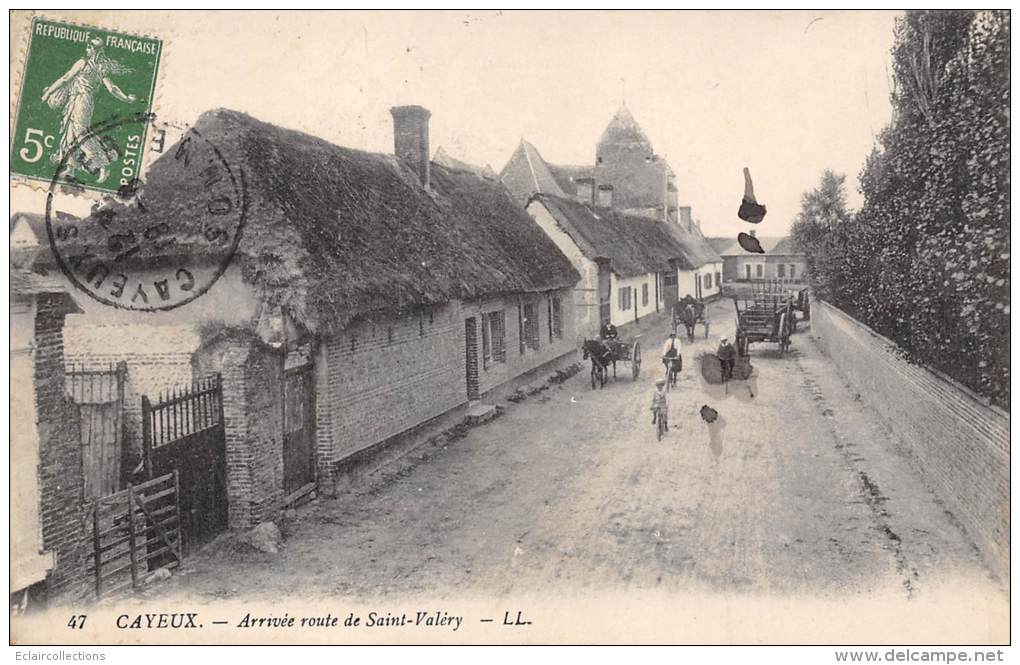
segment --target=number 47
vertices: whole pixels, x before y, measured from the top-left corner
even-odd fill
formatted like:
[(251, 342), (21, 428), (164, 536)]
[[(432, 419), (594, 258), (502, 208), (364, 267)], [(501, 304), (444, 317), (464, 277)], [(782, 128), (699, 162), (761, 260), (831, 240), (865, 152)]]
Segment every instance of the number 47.
[[(34, 147), (34, 152), (30, 153), (28, 147), (20, 148), (19, 155), (25, 162), (32, 163), (36, 162), (42, 157), (44, 150), (44, 144), (46, 148), (53, 148), (54, 135), (45, 135), (42, 130), (31, 128), (27, 128), (23, 143), (30, 144)], [(42, 137), (42, 141), (33, 137), (36, 136)]]
[(85, 624), (87, 615), (72, 615), (67, 625), (70, 629), (84, 629)]

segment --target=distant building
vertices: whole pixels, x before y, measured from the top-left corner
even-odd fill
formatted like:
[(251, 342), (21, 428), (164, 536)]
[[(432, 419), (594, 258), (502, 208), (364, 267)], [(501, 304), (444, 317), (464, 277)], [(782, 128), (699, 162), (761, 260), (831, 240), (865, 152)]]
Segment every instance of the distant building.
[[(621, 107), (608, 125), (596, 145), (595, 163), (591, 166), (549, 164), (534, 145), (523, 138), (500, 174), (500, 180), (570, 257), (587, 282), (576, 290), (579, 316), (585, 317), (598, 309), (599, 321), (581, 321), (587, 329), (603, 320), (628, 320), (671, 304), (686, 295), (704, 299), (719, 293), (723, 267), (722, 260), (705, 239), (688, 206), (678, 206), (673, 171), (658, 154), (625, 105)], [(586, 272), (591, 266), (578, 259), (577, 250), (560, 244), (564, 234), (582, 238), (586, 229), (602, 228), (598, 238), (589, 238), (584, 261), (602, 260), (602, 280), (596, 285)], [(646, 306), (609, 293), (618, 289), (607, 276), (614, 275), (616, 279), (640, 280), (659, 296), (650, 297)], [(621, 259), (646, 239), (661, 244), (664, 251), (673, 252), (673, 265), (645, 254), (636, 267)], [(599, 296), (593, 304), (581, 296), (587, 288)], [(601, 253), (591, 254), (594, 241), (602, 247)], [(630, 305), (625, 315), (617, 311), (621, 305)], [(641, 219), (653, 222), (651, 227), (641, 223)], [(605, 226), (618, 222), (619, 228)]]
[(518, 201), (525, 203), (535, 193), (574, 198), (601, 207), (611, 199), (613, 207), (626, 214), (635, 214), (665, 221), (679, 222), (679, 210), (674, 174), (668, 163), (654, 151), (649, 139), (624, 104), (606, 127), (596, 145), (595, 163), (591, 166), (551, 164), (544, 160), (535, 146), (523, 138), (500, 174), (500, 178)]
[[(723, 282), (751, 282), (763, 280), (784, 280), (796, 283), (807, 282), (807, 268), (806, 257), (789, 236), (782, 237), (763, 237), (758, 239), (765, 253), (761, 254), (746, 252), (734, 238), (709, 238), (714, 247), (722, 247), (718, 252), (723, 258)], [(755, 235), (755, 231), (750, 231), (750, 235)]]
[(606, 128), (597, 144), (593, 177), (597, 186), (596, 196), (602, 196), (607, 187), (611, 189), (614, 206), (626, 213), (640, 214), (665, 221), (678, 221), (677, 191), (674, 174), (668, 163), (655, 153), (650, 141), (635, 120), (627, 107), (623, 104)]

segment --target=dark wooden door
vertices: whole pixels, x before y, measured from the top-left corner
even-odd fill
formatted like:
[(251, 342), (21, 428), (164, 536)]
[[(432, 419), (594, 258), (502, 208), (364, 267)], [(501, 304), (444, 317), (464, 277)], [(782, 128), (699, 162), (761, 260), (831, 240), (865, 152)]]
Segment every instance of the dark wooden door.
[(675, 269), (661, 273), (663, 303), (666, 308), (667, 312), (672, 312), (679, 298), (678, 279)]
[(287, 370), (285, 374), (284, 387), (284, 485), (285, 493), (289, 494), (315, 481), (314, 450), (314, 397), (311, 364), (303, 367)]
[(477, 322), (475, 317), (469, 317), (465, 320), (466, 378), (466, 392), (468, 400), (473, 401), (479, 399), (478, 342)]

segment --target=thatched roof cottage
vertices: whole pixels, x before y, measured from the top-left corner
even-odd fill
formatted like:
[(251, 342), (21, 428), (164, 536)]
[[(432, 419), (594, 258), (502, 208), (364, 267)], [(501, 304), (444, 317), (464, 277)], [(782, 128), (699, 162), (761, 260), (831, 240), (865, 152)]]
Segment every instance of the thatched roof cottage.
[[(243, 193), (244, 226), (232, 260), (207, 293), (176, 309), (146, 313), (126, 311), (91, 301), (75, 327), (69, 320), (68, 351), (81, 363), (92, 357), (127, 360), (132, 378), (146, 377), (128, 396), (157, 392), (153, 382), (163, 377), (162, 388), (216, 372), (222, 375), (229, 523), (243, 528), (271, 517), (284, 503), (316, 488), (327, 491), (336, 468), (346, 459), (485, 394), (502, 383), (575, 351), (571, 291), (580, 277), (571, 263), (498, 181), (429, 161), (428, 110), (414, 106), (393, 108), (396, 155), (376, 154), (340, 147), (310, 135), (277, 127), (231, 110), (203, 113), (192, 132), (214, 148)], [(223, 260), (224, 250), (201, 240), (210, 219), (198, 204), (211, 175), (189, 164), (178, 144), (152, 163), (141, 198), (145, 206), (118, 206), (112, 218), (127, 226), (165, 222), (173, 232), (173, 243), (143, 248), (132, 257), (142, 285), (186, 260), (191, 275), (209, 274)], [(77, 267), (84, 280), (91, 269), (87, 262)]]

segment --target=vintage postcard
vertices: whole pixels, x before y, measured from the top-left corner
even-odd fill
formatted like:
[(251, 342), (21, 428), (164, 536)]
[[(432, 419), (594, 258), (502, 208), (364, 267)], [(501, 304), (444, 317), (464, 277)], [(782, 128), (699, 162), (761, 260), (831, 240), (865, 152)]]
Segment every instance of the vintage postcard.
[(874, 661), (940, 660), (937, 646), (968, 645), (952, 659), (1001, 660), (1010, 639), (1010, 11), (48, 11), (10, 13), (10, 645), (511, 644), (833, 645), (878, 645), (855, 656)]

